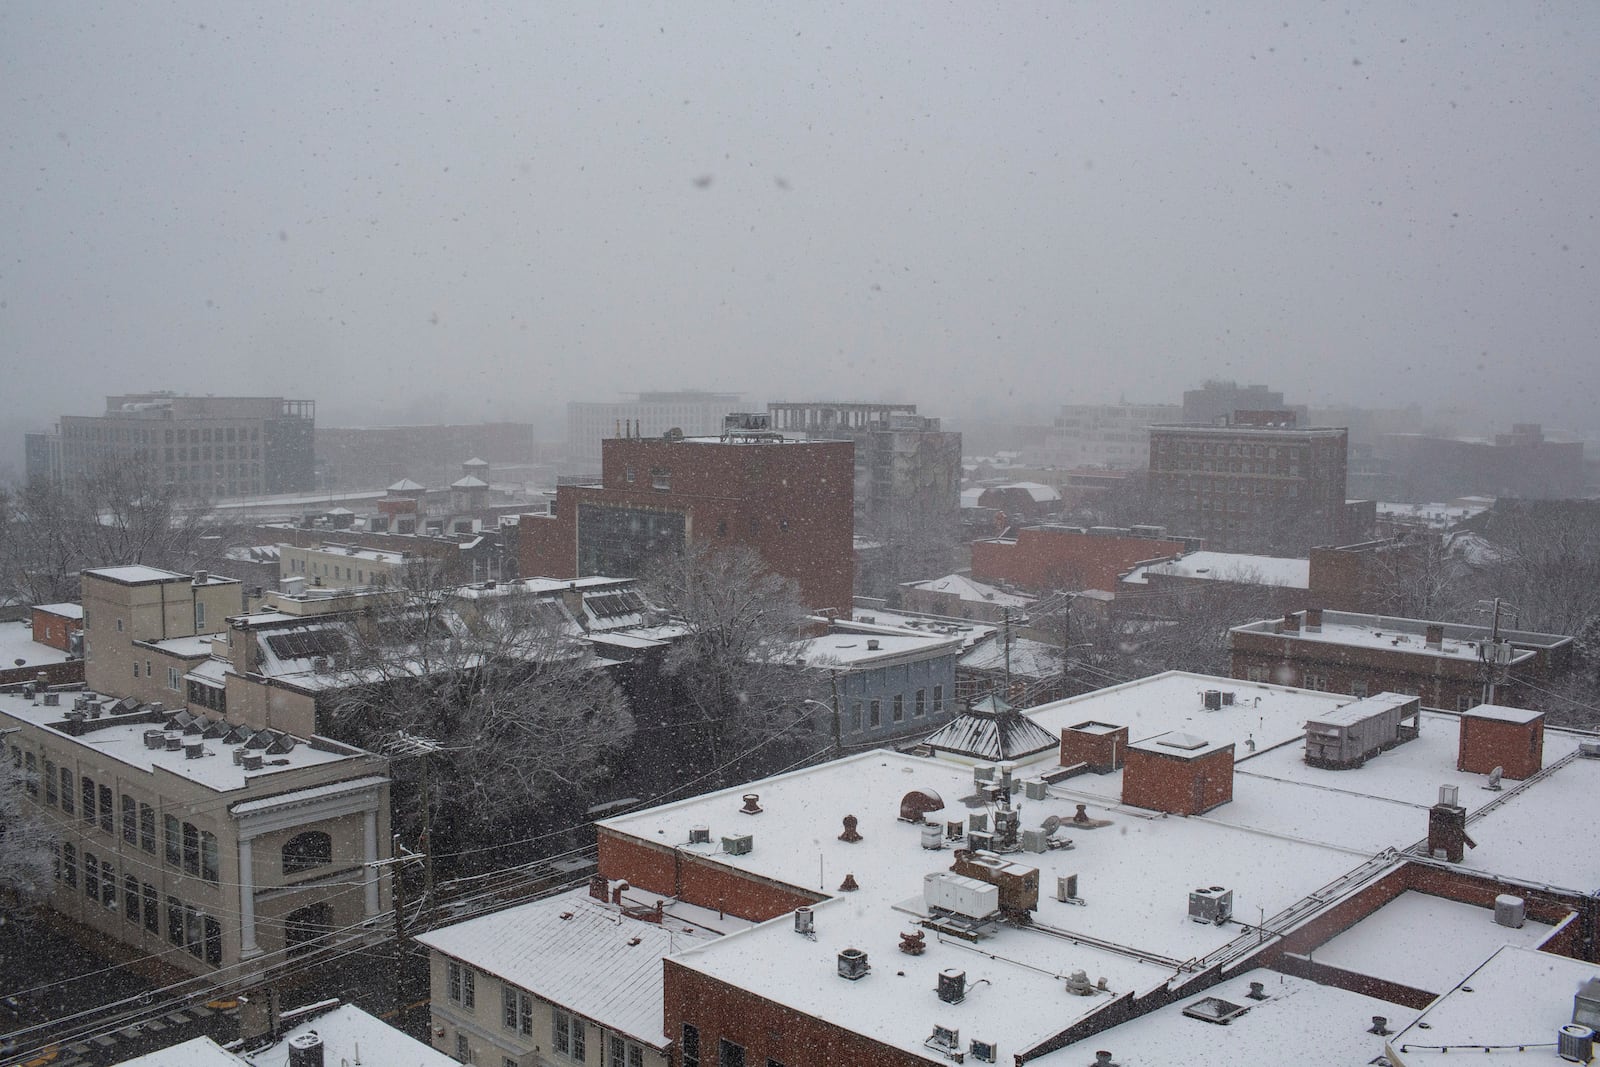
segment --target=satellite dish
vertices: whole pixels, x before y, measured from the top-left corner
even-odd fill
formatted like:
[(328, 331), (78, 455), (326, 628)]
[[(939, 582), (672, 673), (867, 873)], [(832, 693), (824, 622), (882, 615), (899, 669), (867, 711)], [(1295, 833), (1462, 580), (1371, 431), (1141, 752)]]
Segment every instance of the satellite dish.
[(1055, 833), (1059, 828), (1062, 822), (1059, 816), (1053, 814), (1046, 817), (1041, 823), (1041, 827), (1047, 835)]
[(1497, 791), (1502, 788), (1501, 782), (1504, 772), (1502, 766), (1495, 766), (1489, 774), (1488, 788)]

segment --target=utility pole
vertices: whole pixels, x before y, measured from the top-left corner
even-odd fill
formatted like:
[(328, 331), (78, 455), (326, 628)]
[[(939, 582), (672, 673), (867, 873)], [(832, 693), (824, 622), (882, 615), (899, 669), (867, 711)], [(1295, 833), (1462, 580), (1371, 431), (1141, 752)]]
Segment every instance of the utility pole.
[(422, 822), (419, 843), (423, 851), (424, 865), (424, 882), (423, 905), (428, 911), (431, 918), (434, 901), (434, 868), (431, 844), (431, 752), (425, 751), (422, 756)]
[(1491, 705), (1495, 703), (1498, 672), (1502, 664), (1500, 633), (1500, 623), (1502, 612), (1502, 598), (1496, 595), (1492, 603), (1492, 619), (1490, 639), (1486, 646), (1479, 644), (1480, 659), (1484, 662), (1485, 674), (1482, 696), (1482, 703)]
[(1004, 626), (1003, 640), (1004, 656), (1004, 690), (1008, 701), (1011, 693), (1011, 614), (1009, 608), (1004, 608), (1003, 612)]

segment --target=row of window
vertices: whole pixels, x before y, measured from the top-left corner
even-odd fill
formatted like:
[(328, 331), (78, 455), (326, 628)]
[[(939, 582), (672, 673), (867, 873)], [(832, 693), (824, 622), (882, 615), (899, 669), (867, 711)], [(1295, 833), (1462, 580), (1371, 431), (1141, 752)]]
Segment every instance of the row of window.
[[(85, 775), (75, 782), (73, 772), (46, 759), (42, 762), (43, 800), (46, 805), (57, 807), (66, 815), (78, 814), (84, 824), (108, 834), (117, 833), (118, 821), (112, 788)], [(220, 880), (219, 844), (215, 835), (169, 813), (163, 816), (165, 862), (217, 885)], [(120, 833), (123, 841), (153, 855), (156, 851), (156, 811), (150, 803), (142, 803), (125, 793), (120, 795)], [(39, 798), (41, 778), (34, 753), (12, 748), (14, 764), (23, 770), (27, 795)]]
[[(852, 701), (850, 712), (850, 728), (853, 732), (881, 727), (883, 721), (884, 701), (878, 697), (867, 701)], [(889, 699), (890, 720), (894, 723), (901, 723), (905, 720), (906, 701), (904, 695), (896, 694)], [(927, 689), (918, 688), (915, 692), (912, 704), (912, 716), (919, 719), (928, 713)], [(941, 683), (932, 687), (932, 713), (942, 714), (945, 704), (944, 687)]]
[[(169, 895), (166, 900), (168, 941), (211, 965), (220, 967), (222, 929), (219, 921), (191, 905)], [(128, 923), (154, 934), (161, 933), (160, 897), (154, 885), (141, 882), (131, 874), (120, 879), (122, 914)], [(112, 912), (118, 911), (119, 876), (113, 862), (85, 849), (82, 853), (82, 882), (85, 898)], [(71, 843), (53, 846), (54, 878), (69, 889), (76, 889), (79, 881), (79, 857), (77, 847)]]
[[(579, 1063), (586, 1061), (588, 1044), (588, 1025), (578, 1016), (551, 1005), (551, 1041), (553, 1050)], [(531, 995), (503, 982), (502, 987), (502, 1029), (526, 1037), (532, 1037), (535, 1000)], [(476, 972), (469, 966), (450, 959), (446, 966), (446, 994), (451, 1002), (470, 1012), (476, 1009)], [(644, 1051), (642, 1046), (616, 1035), (604, 1035), (601, 1046), (604, 1067), (643, 1067)], [(457, 1058), (464, 1062), (471, 1062), (471, 1049), (466, 1033), (457, 1033)], [(516, 1067), (516, 1061), (508, 1057), (505, 1061), (511, 1067)]]

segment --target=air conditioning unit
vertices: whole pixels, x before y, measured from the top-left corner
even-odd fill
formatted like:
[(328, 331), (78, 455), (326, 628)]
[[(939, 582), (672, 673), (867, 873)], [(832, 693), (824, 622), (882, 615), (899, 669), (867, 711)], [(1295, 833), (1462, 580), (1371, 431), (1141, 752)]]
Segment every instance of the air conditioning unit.
[(1581, 758), (1600, 759), (1600, 741), (1581, 741), (1579, 745), (1579, 754)]
[(867, 954), (863, 951), (855, 948), (847, 948), (839, 953), (837, 959), (837, 972), (840, 977), (854, 981), (865, 977), (870, 971), (870, 967)]
[(997, 1059), (997, 1047), (996, 1043), (973, 1039), (970, 1044), (970, 1055), (977, 1061), (989, 1063), (994, 1063)]
[(960, 1046), (959, 1030), (935, 1024), (932, 1035), (924, 1043), (933, 1047), (953, 1051), (959, 1050)]
[(42, 701), (44, 706), (59, 706), (60, 702), (60, 694), (55, 692), (47, 692), (42, 694)]
[(971, 830), (967, 836), (967, 842), (971, 850), (994, 851), (995, 847), (993, 834), (985, 831)]
[(1204, 692), (1204, 707), (1208, 710), (1219, 710), (1222, 706), (1222, 693), (1218, 690), (1208, 690)]
[(1021, 846), (1024, 851), (1032, 853), (1042, 853), (1048, 851), (1049, 834), (1041, 829), (1026, 829), (1021, 831)]
[(710, 834), (709, 827), (705, 826), (695, 826), (690, 828), (689, 839), (689, 844), (706, 844), (710, 842)]
[(1031, 778), (1024, 781), (1024, 794), (1026, 799), (1038, 801), (1048, 799), (1048, 784), (1041, 779)]
[(1214, 886), (1206, 888), (1197, 888), (1188, 895), (1188, 914), (1192, 921), (1220, 925), (1231, 919), (1233, 908), (1233, 891), (1220, 886)]
[(731, 855), (745, 855), (751, 852), (753, 845), (753, 835), (745, 834), (746, 835), (728, 836), (721, 837), (722, 852)]

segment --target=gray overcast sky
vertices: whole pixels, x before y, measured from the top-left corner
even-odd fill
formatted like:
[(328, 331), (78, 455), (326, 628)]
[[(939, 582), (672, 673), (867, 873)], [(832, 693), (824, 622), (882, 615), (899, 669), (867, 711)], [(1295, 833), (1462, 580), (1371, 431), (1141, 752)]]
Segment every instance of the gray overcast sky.
[(912, 399), (929, 411), (1110, 399), (1169, 400), (1208, 375), (1270, 382), (1298, 401), (1449, 402), (1587, 428), (1595, 419), (1599, 5), (1530, 3), (740, 4), (197, 4), (12, 2), (0, 7), (0, 335), (9, 391), (0, 411), (96, 412), (105, 392), (164, 387), (197, 392), (276, 392), (320, 400), (322, 420), (415, 416), (442, 398), (451, 417), (515, 417), (534, 407), (646, 388), (694, 386), (744, 390), (754, 400), (835, 396)]

